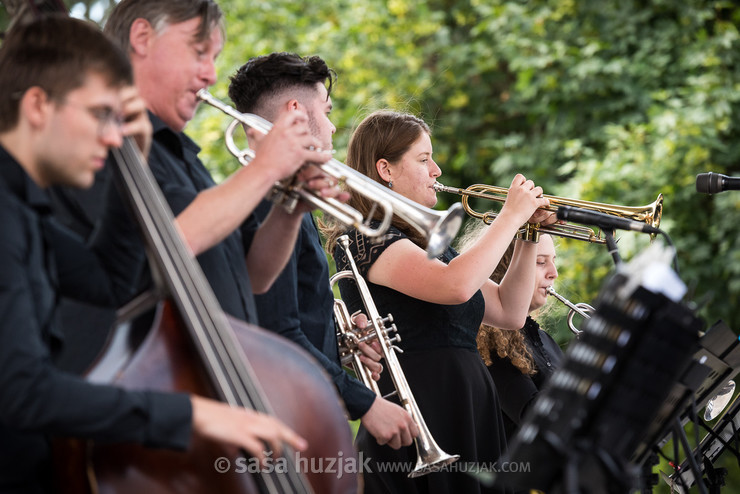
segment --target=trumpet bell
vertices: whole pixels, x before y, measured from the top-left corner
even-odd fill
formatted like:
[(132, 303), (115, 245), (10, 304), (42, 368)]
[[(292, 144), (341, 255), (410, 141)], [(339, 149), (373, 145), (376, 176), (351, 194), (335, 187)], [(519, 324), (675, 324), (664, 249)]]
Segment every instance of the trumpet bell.
[[(374, 203), (382, 218), (378, 227), (370, 228), (370, 218), (364, 218), (360, 212), (346, 204), (331, 198), (326, 199), (301, 185), (289, 185), (278, 183), (274, 185), (271, 199), (291, 212), (299, 199), (323, 211), (344, 225), (355, 228), (364, 235), (371, 238), (383, 236), (391, 224), (394, 213), (408, 223), (427, 239), (427, 257), (434, 258), (441, 254), (453, 240), (462, 223), (463, 212), (457, 204), (444, 213), (423, 206), (391, 190), (334, 158), (329, 161), (317, 165), (325, 174), (334, 178), (355, 194), (363, 196)], [(233, 135), (240, 123), (264, 134), (268, 133), (272, 127), (272, 123), (257, 115), (240, 112), (214, 97), (205, 89), (200, 89), (197, 93), (197, 97), (212, 106), (220, 110), (233, 118), (226, 130), (225, 141), (228, 149), (245, 167), (255, 156), (254, 151), (248, 148), (242, 150), (234, 141)]]
[(462, 225), (465, 213), (463, 208), (459, 203), (455, 203), (445, 212), (436, 212), (427, 216), (430, 223), (427, 246), (426, 251), (429, 258), (433, 258), (442, 254), (454, 238)]

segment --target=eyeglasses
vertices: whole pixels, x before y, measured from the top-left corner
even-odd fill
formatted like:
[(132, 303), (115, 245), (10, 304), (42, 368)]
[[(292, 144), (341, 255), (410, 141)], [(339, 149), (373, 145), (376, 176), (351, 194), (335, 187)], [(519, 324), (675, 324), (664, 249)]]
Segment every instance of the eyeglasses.
[(98, 137), (102, 137), (113, 125), (118, 130), (124, 122), (124, 117), (111, 107), (103, 105), (93, 106), (86, 106), (77, 104), (66, 100), (63, 104), (84, 110), (98, 122)]

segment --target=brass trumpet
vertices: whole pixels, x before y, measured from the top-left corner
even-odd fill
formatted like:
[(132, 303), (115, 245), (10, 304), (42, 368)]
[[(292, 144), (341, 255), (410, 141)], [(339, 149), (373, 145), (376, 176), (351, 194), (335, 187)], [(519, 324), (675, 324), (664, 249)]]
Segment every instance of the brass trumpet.
[[(374, 203), (372, 212), (380, 211), (382, 217), (380, 225), (375, 229), (368, 226), (373, 216), (364, 219), (360, 212), (353, 208), (332, 198), (323, 198), (298, 184), (276, 183), (270, 199), (292, 212), (299, 198), (330, 215), (346, 226), (355, 228), (363, 234), (372, 238), (384, 235), (391, 223), (394, 213), (424, 235), (427, 240), (427, 254), (429, 258), (437, 257), (445, 250), (457, 233), (462, 223), (463, 211), (459, 204), (455, 204), (446, 211), (442, 212), (427, 208), (387, 188), (335, 159), (317, 166), (326, 174), (334, 178), (353, 192), (362, 195)], [(272, 127), (272, 123), (257, 115), (242, 113), (214, 97), (205, 88), (197, 92), (197, 97), (234, 118), (225, 131), (225, 141), (228, 149), (245, 167), (256, 156), (252, 149), (240, 149), (234, 142), (233, 134), (240, 123), (264, 134), (268, 133)]]
[[(546, 210), (556, 212), (560, 206), (571, 206), (642, 222), (652, 226), (658, 229), (661, 220), (663, 203), (663, 195), (659, 194), (656, 200), (649, 205), (634, 207), (629, 207), (544, 195), (550, 202), (550, 206)], [(499, 213), (491, 212), (476, 212), (469, 204), (470, 197), (504, 203), (508, 192), (507, 188), (478, 184), (472, 185), (465, 189), (447, 186), (437, 182), (434, 186), (434, 191), (452, 193), (461, 195), (463, 208), (470, 216), (481, 219), (489, 225)], [(591, 228), (583, 226), (567, 224), (555, 224), (544, 226), (534, 225), (534, 229), (543, 234), (548, 234), (596, 243), (603, 244), (607, 241), (602, 237), (600, 230), (595, 231)]]
[(580, 335), (582, 331), (576, 328), (573, 322), (574, 316), (577, 314), (586, 319), (590, 319), (590, 314), (595, 310), (592, 306), (586, 303), (581, 302), (574, 304), (564, 297), (556, 292), (552, 286), (546, 287), (546, 292), (570, 308), (567, 319), (567, 323), (571, 331), (576, 335)]
[[(359, 273), (350, 250), (348, 235), (343, 235), (338, 238), (338, 242), (345, 250), (351, 269), (336, 273), (330, 280), (332, 286), (341, 279), (348, 278), (355, 281), (368, 318), (368, 327), (363, 331), (359, 330), (353, 322), (344, 302), (339, 299), (335, 300), (334, 310), (338, 329), (337, 335), (340, 355), (343, 364), (352, 366), (362, 382), (380, 396), (380, 390), (360, 359), (359, 343), (378, 340), (391, 378), (396, 391), (387, 396), (397, 395), (402, 405), (410, 414), (419, 430), (419, 434), (415, 439), (417, 454), (417, 462), (413, 471), (407, 476), (414, 478), (439, 470), (443, 467), (458, 460), (460, 455), (449, 455), (438, 446), (426, 425), (406, 379), (395, 352), (403, 351), (393, 344), (400, 341), (392, 316), (388, 314), (385, 318), (381, 317), (365, 281)], [(393, 332), (397, 333), (391, 338)]]

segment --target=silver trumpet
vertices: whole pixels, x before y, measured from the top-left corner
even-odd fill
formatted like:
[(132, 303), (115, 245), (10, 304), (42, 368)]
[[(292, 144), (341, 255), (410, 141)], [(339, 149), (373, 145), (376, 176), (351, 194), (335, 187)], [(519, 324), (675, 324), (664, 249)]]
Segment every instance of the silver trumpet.
[[(332, 286), (341, 279), (349, 278), (355, 281), (368, 318), (368, 326), (363, 330), (357, 329), (343, 301), (336, 298), (334, 308), (338, 329), (338, 343), (342, 364), (351, 365), (362, 382), (380, 396), (380, 390), (367, 369), (360, 361), (359, 343), (378, 340), (391, 378), (394, 384), (395, 391), (385, 397), (397, 395), (402, 405), (410, 414), (419, 430), (419, 434), (415, 439), (417, 454), (417, 462), (413, 471), (407, 476), (414, 478), (439, 470), (443, 467), (458, 460), (460, 455), (449, 455), (438, 446), (426, 425), (395, 353), (403, 351), (393, 344), (401, 341), (390, 313), (385, 318), (381, 317), (364, 279), (359, 273), (349, 247), (349, 240), (346, 234), (338, 238), (338, 242), (345, 250), (351, 269), (336, 273), (330, 280)], [(393, 337), (389, 336), (393, 332), (397, 333)]]
[[(323, 198), (297, 184), (279, 182), (275, 184), (271, 199), (291, 212), (299, 199), (325, 212), (346, 226), (355, 228), (362, 234), (372, 238), (384, 235), (391, 223), (394, 213), (427, 238), (427, 254), (429, 258), (437, 257), (445, 250), (457, 233), (463, 221), (464, 211), (459, 203), (453, 204), (447, 211), (442, 212), (427, 208), (385, 187), (334, 158), (325, 163), (317, 165), (325, 174), (332, 177), (355, 193), (366, 196), (374, 205), (369, 218), (364, 218), (359, 211), (333, 198)], [(255, 157), (254, 151), (248, 148), (242, 149), (234, 143), (234, 133), (239, 123), (264, 134), (268, 133), (272, 127), (272, 123), (254, 114), (242, 113), (214, 97), (204, 88), (197, 92), (197, 97), (225, 113), (234, 119), (225, 130), (225, 142), (229, 151), (245, 166)], [(380, 211), (382, 217), (380, 225), (373, 229), (369, 225), (375, 210)]]
[(548, 294), (553, 296), (568, 307), (570, 308), (567, 319), (567, 323), (571, 331), (576, 335), (580, 335), (582, 331), (576, 328), (573, 322), (573, 318), (577, 314), (586, 319), (590, 319), (590, 313), (594, 311), (594, 308), (589, 304), (581, 302), (574, 304), (561, 295), (556, 292), (552, 286), (548, 286), (546, 290)]

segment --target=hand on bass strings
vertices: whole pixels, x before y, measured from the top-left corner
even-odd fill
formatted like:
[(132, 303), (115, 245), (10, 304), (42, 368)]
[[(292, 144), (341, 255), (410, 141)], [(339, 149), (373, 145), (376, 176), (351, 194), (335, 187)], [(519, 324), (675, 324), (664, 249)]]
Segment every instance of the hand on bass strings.
[(265, 459), (265, 451), (273, 452), (272, 458), (279, 457), (282, 453), (284, 443), (297, 451), (304, 451), (308, 445), (306, 441), (275, 417), (240, 407), (233, 407), (217, 401), (192, 395), (191, 397), (194, 432), (203, 437), (237, 447), (242, 448), (261, 462)]

